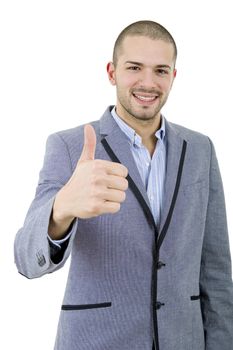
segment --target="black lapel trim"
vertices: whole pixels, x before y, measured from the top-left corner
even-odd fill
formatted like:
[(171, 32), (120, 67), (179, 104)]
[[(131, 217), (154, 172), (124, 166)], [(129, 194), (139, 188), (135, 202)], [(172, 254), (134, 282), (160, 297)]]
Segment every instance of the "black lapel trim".
[(73, 305), (62, 305), (61, 310), (67, 311), (80, 310), (95, 309), (100, 308), (104, 308), (111, 307), (112, 303), (110, 302), (106, 302), (104, 303), (91, 304)]
[[(154, 218), (152, 214), (150, 209), (144, 199), (141, 193), (131, 177), (130, 177), (129, 173), (126, 178), (128, 181), (131, 188), (137, 199), (141, 205), (146, 217), (149, 222), (152, 227), (153, 225), (156, 235), (156, 240), (157, 242), (158, 233), (158, 229), (155, 223)], [(109, 145), (106, 139), (104, 137), (101, 141), (106, 151), (112, 160), (113, 161), (120, 163), (121, 163)]]
[[(163, 227), (160, 234), (158, 233), (158, 229), (156, 225), (152, 214), (150, 209), (145, 201), (138, 188), (128, 173), (127, 179), (132, 190), (142, 207), (146, 217), (148, 220), (151, 226), (153, 226), (155, 231), (156, 237), (156, 242), (158, 238), (158, 243), (157, 247), (158, 251), (164, 239), (170, 223), (173, 213), (177, 197), (179, 190), (180, 184), (183, 168), (186, 151), (187, 143), (184, 139), (183, 143), (181, 155), (179, 165), (176, 183), (172, 199), (167, 218)], [(109, 145), (106, 139), (104, 137), (101, 141), (106, 151), (112, 160), (116, 162), (121, 163)]]
[(173, 195), (172, 200), (167, 217), (164, 225), (159, 236), (158, 243), (158, 249), (159, 249), (163, 241), (168, 229), (173, 213), (177, 197), (180, 185), (181, 178), (182, 174), (185, 156), (186, 152), (187, 143), (184, 139), (183, 143), (181, 155), (179, 165), (176, 183)]

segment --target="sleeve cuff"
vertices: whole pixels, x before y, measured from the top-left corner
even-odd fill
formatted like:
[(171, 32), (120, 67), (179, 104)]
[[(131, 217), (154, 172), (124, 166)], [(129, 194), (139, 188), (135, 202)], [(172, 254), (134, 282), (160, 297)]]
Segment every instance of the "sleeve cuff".
[(57, 240), (53, 240), (49, 235), (48, 233), (47, 236), (50, 243), (54, 244), (56, 247), (61, 248), (62, 243), (67, 242), (65, 241), (69, 240), (70, 237), (72, 233), (72, 230), (70, 230), (70, 231), (63, 239)]

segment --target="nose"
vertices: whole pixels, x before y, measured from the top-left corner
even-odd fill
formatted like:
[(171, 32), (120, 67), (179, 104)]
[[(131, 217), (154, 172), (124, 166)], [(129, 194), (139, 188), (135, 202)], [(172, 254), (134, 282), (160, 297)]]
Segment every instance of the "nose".
[(156, 82), (155, 75), (153, 71), (149, 69), (147, 71), (146, 69), (141, 72), (140, 81), (140, 82), (143, 87), (150, 88), (154, 88), (156, 86)]

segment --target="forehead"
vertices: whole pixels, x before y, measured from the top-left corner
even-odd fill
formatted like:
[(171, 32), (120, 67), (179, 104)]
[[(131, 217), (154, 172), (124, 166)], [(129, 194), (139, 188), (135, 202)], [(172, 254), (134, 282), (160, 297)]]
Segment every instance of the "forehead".
[(174, 49), (172, 44), (168, 42), (161, 40), (155, 40), (148, 37), (142, 36), (127, 36), (123, 41), (121, 47), (118, 58), (119, 62), (123, 63), (128, 60), (131, 61), (135, 61), (140, 62), (144, 64), (154, 65), (161, 64), (171, 64), (174, 60)]

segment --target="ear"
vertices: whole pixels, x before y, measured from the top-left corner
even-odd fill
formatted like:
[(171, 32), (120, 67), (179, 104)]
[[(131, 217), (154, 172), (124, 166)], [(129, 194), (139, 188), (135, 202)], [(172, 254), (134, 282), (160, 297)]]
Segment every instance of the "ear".
[(107, 65), (107, 72), (109, 80), (112, 85), (116, 85), (115, 76), (115, 67), (113, 63), (114, 62), (109, 62)]
[(173, 71), (172, 75), (173, 75), (171, 86), (170, 90), (172, 87), (177, 74), (177, 71), (174, 67)]

